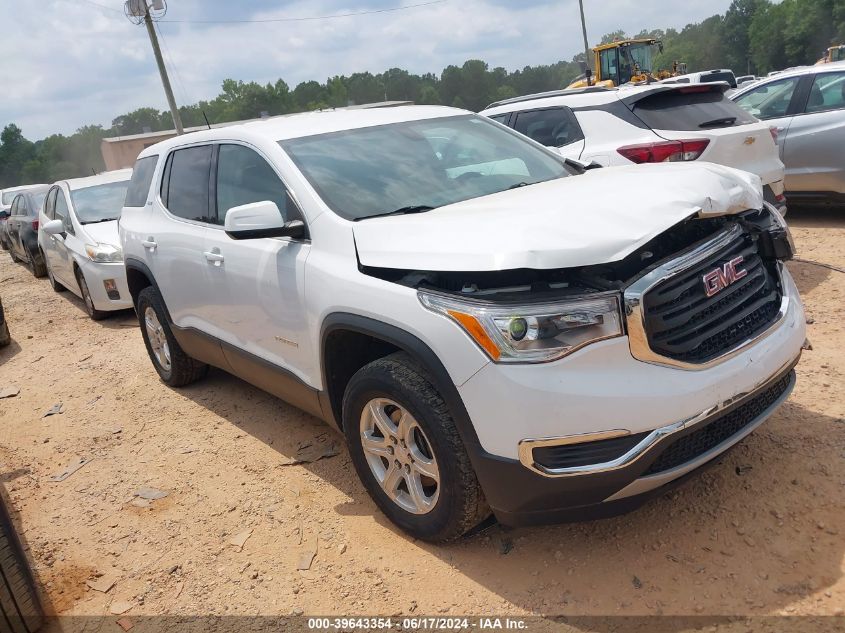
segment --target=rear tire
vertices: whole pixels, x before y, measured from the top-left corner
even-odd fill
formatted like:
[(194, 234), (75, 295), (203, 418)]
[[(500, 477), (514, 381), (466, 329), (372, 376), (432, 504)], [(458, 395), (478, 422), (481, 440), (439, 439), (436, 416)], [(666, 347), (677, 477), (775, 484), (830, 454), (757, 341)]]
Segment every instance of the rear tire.
[(9, 251), (9, 252), (13, 262), (18, 263), (20, 263), (22, 260), (16, 255), (14, 250), (12, 246), (10, 244)]
[(156, 289), (150, 286), (143, 289), (138, 296), (136, 309), (144, 342), (151, 360), (162, 381), (172, 387), (186, 386), (205, 377), (210, 366), (193, 359), (184, 352), (173, 335), (164, 301)]
[(0, 628), (16, 633), (33, 633), (41, 628), (44, 616), (29, 566), (5, 505), (5, 500), (0, 497), (0, 623), (7, 625)]
[(7, 324), (4, 320), (0, 327), (0, 347), (8, 346), (11, 342), (11, 337), (9, 329)]
[(40, 252), (35, 254), (27, 247), (25, 247), (26, 253), (28, 258), (31, 271), (36, 278), (43, 278), (46, 274), (46, 265), (44, 261), (40, 256)]
[(110, 313), (103, 311), (97, 310), (94, 305), (87, 283), (82, 272), (77, 268), (76, 273), (77, 280), (82, 296), (86, 311), (91, 319), (97, 321), (101, 320), (107, 317)]
[(397, 353), (368, 364), (354, 375), (347, 386), (343, 403), (343, 425), (353, 463), (360, 478), (373, 500), (390, 520), (413, 537), (432, 542), (444, 542), (458, 538), (481, 522), (490, 512), (474, 470), (446, 403), (428, 378), (427, 372), (404, 353)]

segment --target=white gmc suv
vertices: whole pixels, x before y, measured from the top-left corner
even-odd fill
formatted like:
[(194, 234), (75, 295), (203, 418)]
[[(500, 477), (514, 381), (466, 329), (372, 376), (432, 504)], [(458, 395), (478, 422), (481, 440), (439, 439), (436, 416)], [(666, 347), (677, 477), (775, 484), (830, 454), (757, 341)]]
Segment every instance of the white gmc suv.
[(793, 254), (790, 233), (777, 212), (763, 201), (759, 177), (710, 163), (615, 167), (588, 171), (512, 130), (463, 110), (437, 107), (401, 107), (302, 114), (180, 136), (145, 149), (136, 163), (120, 224), (127, 279), (151, 361), (164, 383), (176, 387), (203, 378), (209, 365), (224, 369), (335, 425), (345, 433), (354, 467), (375, 502), (389, 518), (413, 536), (437, 542), (457, 537), (491, 514), (510, 525), (598, 517), (634, 507), (732, 447), (766, 419), (790, 393), (806, 332), (799, 292), (783, 264)]

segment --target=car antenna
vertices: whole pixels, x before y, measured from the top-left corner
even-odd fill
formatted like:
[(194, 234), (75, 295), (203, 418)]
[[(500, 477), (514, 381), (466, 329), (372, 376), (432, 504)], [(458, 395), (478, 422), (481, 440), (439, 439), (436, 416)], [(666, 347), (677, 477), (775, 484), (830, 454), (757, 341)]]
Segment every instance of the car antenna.
[(201, 110), (202, 113), (207, 126), (210, 131), (211, 127), (207, 117), (204, 111), (205, 110)]

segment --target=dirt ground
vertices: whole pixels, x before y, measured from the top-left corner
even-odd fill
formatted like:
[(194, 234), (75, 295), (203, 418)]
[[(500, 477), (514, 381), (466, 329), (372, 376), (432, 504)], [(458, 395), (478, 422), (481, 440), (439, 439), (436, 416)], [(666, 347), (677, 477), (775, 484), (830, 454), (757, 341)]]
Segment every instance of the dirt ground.
[[(223, 372), (213, 371), (206, 381), (173, 391), (159, 381), (146, 354), (134, 315), (128, 312), (94, 323), (71, 293), (57, 294), (2, 252), (0, 256), (0, 292), (15, 342), (0, 353), (0, 386), (19, 386), (19, 396), (0, 400), (0, 478), (5, 482), (49, 609), (60, 614), (101, 615), (126, 609), (127, 616), (166, 614), (449, 614), (684, 615), (842, 614), (845, 598), (845, 273), (795, 261), (789, 265), (806, 302), (812, 350), (804, 352), (795, 393), (777, 414), (715, 466), (679, 489), (627, 516), (596, 522), (514, 530), (495, 527), (446, 547), (409, 540), (379, 514), (359, 483), (339, 435), (315, 419)], [(801, 257), (845, 268), (845, 213), (793, 212), (789, 217)], [(289, 464), (298, 453), (332, 446), (338, 444), (338, 455), (307, 464)], [(81, 458), (92, 460), (62, 482), (50, 477)], [(168, 492), (165, 498), (144, 502), (134, 495), (143, 486)], [(63, 413), (41, 417), (58, 402)]]

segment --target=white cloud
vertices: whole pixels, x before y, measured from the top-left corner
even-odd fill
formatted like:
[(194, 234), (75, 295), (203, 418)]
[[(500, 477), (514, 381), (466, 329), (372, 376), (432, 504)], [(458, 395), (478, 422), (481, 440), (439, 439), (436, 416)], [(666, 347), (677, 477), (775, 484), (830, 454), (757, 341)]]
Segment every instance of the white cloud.
[[(368, 70), (375, 73), (395, 66), (415, 72), (440, 72), (447, 64), (461, 64), (470, 57), (511, 69), (569, 59), (583, 48), (576, 0), (450, 0), (445, 3), (401, 11), (328, 20), (253, 24), (193, 24), (170, 22), (159, 24), (177, 101), (191, 103), (216, 96), (224, 77), (265, 82), (283, 78), (292, 88), (301, 81)], [(123, 17), (121, 0), (97, 0), (111, 11), (77, 0), (54, 0), (46, 2), (14, 2), (14, 29), (5, 29), (0, 42), (0, 87), (0, 126), (15, 121), (32, 140), (57, 132), (70, 133), (83, 124), (107, 124), (118, 115), (143, 106), (165, 108), (165, 101), (144, 26), (135, 26)], [(730, 0), (686, 2), (670, 8), (661, 0), (586, 0), (586, 7), (591, 44), (607, 32), (622, 28), (632, 33), (644, 28), (680, 27), (726, 9)], [(167, 19), (204, 19), (263, 18), (324, 15), (395, 6), (403, 0), (320, 0), (229, 2), (222, 0), (171, 0)], [(9, 16), (13, 0), (0, 0), (0, 11)]]

